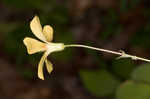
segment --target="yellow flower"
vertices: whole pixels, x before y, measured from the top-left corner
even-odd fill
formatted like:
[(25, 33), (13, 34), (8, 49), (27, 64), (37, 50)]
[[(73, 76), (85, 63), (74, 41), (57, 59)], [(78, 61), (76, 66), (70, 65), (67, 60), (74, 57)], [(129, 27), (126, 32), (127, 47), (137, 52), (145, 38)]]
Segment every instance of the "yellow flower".
[(30, 25), (30, 27), (34, 35), (42, 41), (42, 42), (39, 41), (30, 37), (25, 37), (23, 41), (25, 45), (27, 48), (28, 54), (33, 54), (37, 52), (44, 52), (43, 56), (42, 56), (40, 61), (38, 65), (38, 77), (43, 80), (44, 80), (43, 71), (44, 61), (46, 65), (46, 67), (48, 72), (51, 73), (53, 69), (52, 64), (51, 62), (47, 60), (47, 56), (51, 53), (53, 52), (60, 51), (64, 50), (64, 48), (69, 47), (81, 47), (90, 49), (100, 51), (109, 53), (114, 54), (121, 56), (121, 58), (130, 58), (134, 60), (141, 60), (145, 61), (150, 62), (150, 60), (143, 58), (127, 54), (124, 52), (117, 52), (113, 51), (100, 48), (93, 47), (84, 45), (76, 44), (65, 45), (62, 43), (53, 43), (51, 42), (53, 38), (53, 30), (51, 26), (49, 25), (45, 25), (42, 30), (42, 27), (40, 23), (39, 17), (37, 16), (35, 16), (31, 22)]
[(47, 56), (51, 53), (56, 51), (60, 51), (64, 50), (64, 46), (65, 47), (63, 43), (53, 43), (51, 42), (53, 38), (53, 30), (51, 26), (49, 25), (45, 25), (42, 30), (42, 27), (40, 23), (39, 17), (37, 16), (35, 16), (31, 22), (30, 25), (30, 27), (34, 35), (42, 41), (44, 42), (41, 42), (37, 40), (30, 37), (25, 37), (23, 41), (25, 45), (27, 48), (28, 54), (33, 54), (37, 52), (44, 52), (43, 56), (42, 56), (40, 61), (38, 65), (38, 77), (43, 80), (44, 80), (43, 71), (44, 61), (46, 65), (46, 67), (48, 72), (51, 73), (53, 69), (52, 64), (51, 62), (47, 60)]

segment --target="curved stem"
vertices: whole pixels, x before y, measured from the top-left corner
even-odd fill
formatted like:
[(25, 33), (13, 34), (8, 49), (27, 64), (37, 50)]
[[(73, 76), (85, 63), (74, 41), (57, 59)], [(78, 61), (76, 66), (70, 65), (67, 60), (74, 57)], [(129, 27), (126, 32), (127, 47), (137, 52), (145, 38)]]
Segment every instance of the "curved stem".
[(120, 58), (130, 58), (134, 60), (140, 60), (148, 62), (150, 62), (150, 60), (148, 59), (143, 58), (131, 55), (127, 54), (123, 51), (118, 52), (105, 49), (93, 47), (84, 45), (76, 44), (73, 44), (69, 45), (65, 45), (65, 47), (81, 47), (90, 49), (100, 51), (109, 53), (121, 56), (117, 58), (119, 59)]

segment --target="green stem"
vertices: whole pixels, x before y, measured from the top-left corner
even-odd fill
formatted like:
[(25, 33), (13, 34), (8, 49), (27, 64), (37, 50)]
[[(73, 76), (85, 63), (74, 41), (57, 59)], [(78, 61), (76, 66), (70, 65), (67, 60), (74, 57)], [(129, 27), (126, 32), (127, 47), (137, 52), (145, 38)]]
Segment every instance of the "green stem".
[(65, 47), (81, 47), (90, 49), (100, 51), (109, 53), (121, 56), (117, 59), (122, 58), (130, 58), (134, 60), (140, 60), (148, 62), (150, 62), (150, 60), (148, 59), (143, 58), (131, 55), (127, 54), (124, 52), (123, 51), (119, 52), (108, 50), (100, 48), (93, 47), (84, 45), (76, 44), (73, 44), (69, 45), (65, 45)]

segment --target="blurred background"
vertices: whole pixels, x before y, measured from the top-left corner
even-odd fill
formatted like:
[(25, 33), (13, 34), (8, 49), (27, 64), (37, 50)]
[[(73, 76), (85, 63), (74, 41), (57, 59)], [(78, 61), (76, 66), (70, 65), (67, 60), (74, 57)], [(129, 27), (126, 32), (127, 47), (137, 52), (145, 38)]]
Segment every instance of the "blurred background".
[(45, 69), (44, 70), (45, 80), (43, 81), (37, 78), (37, 65), (43, 53), (39, 53), (29, 56), (23, 43), (24, 37), (29, 36), (35, 38), (30, 29), (29, 24), (32, 19), (35, 15), (39, 16), (42, 25), (50, 24), (54, 30), (54, 42), (61, 42), (67, 44), (83, 44), (116, 51), (123, 50), (128, 53), (150, 59), (150, 0), (1, 0), (0, 3), (0, 99), (72, 99), (150, 99), (150, 64), (142, 61), (133, 61), (130, 59), (124, 59), (116, 60), (117, 56), (101, 52), (80, 48), (68, 48), (61, 52), (53, 53), (47, 58), (54, 64), (54, 69), (50, 76)]

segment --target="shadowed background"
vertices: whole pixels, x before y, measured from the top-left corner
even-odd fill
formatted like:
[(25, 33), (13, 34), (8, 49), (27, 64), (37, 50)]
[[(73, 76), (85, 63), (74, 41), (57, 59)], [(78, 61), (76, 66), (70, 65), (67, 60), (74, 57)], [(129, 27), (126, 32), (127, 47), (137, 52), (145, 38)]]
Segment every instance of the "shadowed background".
[(130, 54), (148, 58), (150, 59), (150, 2), (147, 0), (1, 0), (0, 3), (0, 75), (0, 98), (3, 99), (75, 99), (150, 99), (150, 64), (140, 61), (133, 61), (130, 59), (125, 59), (115, 60), (117, 56), (101, 52), (80, 48), (67, 48), (61, 52), (53, 53), (47, 58), (53, 62), (54, 69), (50, 76), (44, 68), (45, 81), (37, 79), (37, 66), (42, 54), (41, 52), (33, 55), (28, 55), (23, 42), (24, 37), (28, 36), (36, 38), (32, 33), (29, 26), (30, 22), (35, 15), (39, 16), (42, 26), (48, 24), (52, 26), (54, 30), (54, 38), (53, 42), (59, 42), (67, 44), (83, 44), (116, 51), (123, 50)]

